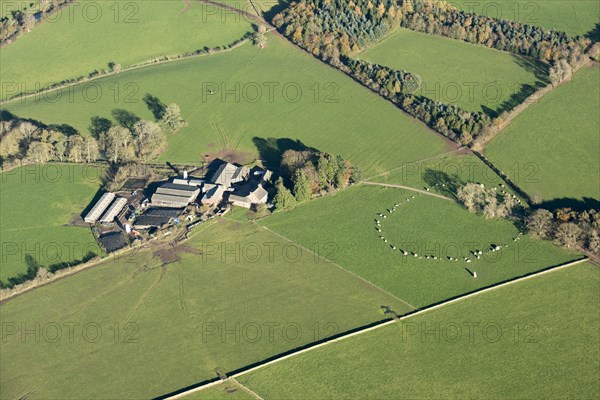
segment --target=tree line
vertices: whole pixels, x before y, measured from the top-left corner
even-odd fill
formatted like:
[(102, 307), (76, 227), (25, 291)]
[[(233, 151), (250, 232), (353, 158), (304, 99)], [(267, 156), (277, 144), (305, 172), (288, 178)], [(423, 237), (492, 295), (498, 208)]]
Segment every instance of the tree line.
[[(591, 41), (583, 37), (572, 38), (565, 33), (520, 23), (467, 13), (442, 1), (422, 0), (403, 0), (398, 2), (387, 0), (304, 0), (292, 4), (273, 18), (273, 24), (293, 42), (324, 61), (329, 63), (396, 104), (400, 108), (419, 119), (438, 132), (462, 144), (468, 144), (478, 135), (490, 127), (492, 123), (490, 116), (481, 112), (468, 112), (456, 106), (442, 103), (414, 94), (420, 87), (420, 78), (413, 73), (355, 59), (355, 55), (377, 41), (387, 33), (399, 26), (426, 33), (444, 36), (539, 59), (552, 64), (549, 77), (554, 85), (570, 77), (571, 67), (585, 58), (585, 51), (590, 48)], [(594, 51), (599, 52), (597, 43)]]
[[(101, 117), (93, 117), (89, 128), (90, 134), (84, 136), (68, 125), (46, 125), (38, 121), (21, 119), (6, 112), (0, 120), (0, 165), (22, 161), (37, 163), (45, 163), (51, 161), (68, 161), (78, 163), (86, 163), (95, 162), (101, 157), (112, 163), (124, 163), (134, 161), (148, 162), (156, 158), (166, 149), (167, 141), (166, 131), (175, 132), (187, 125), (177, 104), (165, 105), (158, 101), (151, 110), (155, 116), (156, 121), (143, 120), (124, 110), (113, 110), (113, 117), (119, 122), (115, 124), (111, 120)], [(148, 98), (153, 96), (147, 95), (144, 99), (149, 106)]]
[(403, 70), (395, 70), (385, 66), (346, 57), (342, 57), (345, 72), (361, 83), (395, 104), (404, 111), (423, 122), (433, 129), (445, 136), (464, 145), (468, 144), (487, 127), (491, 124), (491, 119), (487, 114), (480, 112), (468, 112), (457, 106), (436, 101), (423, 96), (413, 94), (420, 88), (421, 81), (419, 76)]
[(578, 212), (569, 208), (562, 208), (558, 209), (553, 212), (541, 208), (536, 210), (527, 217), (526, 221), (526, 225), (530, 233), (537, 237), (548, 240), (552, 240), (557, 244), (569, 248), (574, 248), (578, 247), (589, 251), (596, 255), (600, 255), (600, 211), (592, 209)]
[[(3, 6), (7, 8), (13, 5), (21, 4), (22, 8), (12, 10), (6, 15), (0, 19), (0, 45), (4, 45), (9, 43), (16, 38), (23, 32), (29, 32), (38, 22), (43, 20), (44, 16), (48, 15), (73, 2), (73, 0), (40, 0), (36, 2), (11, 2), (5, 2), (7, 3)], [(28, 3), (30, 8), (26, 7)]]
[(513, 220), (517, 225), (526, 227), (528, 233), (535, 237), (546, 240), (552, 240), (555, 244), (568, 248), (579, 248), (600, 256), (600, 211), (592, 209), (581, 211), (576, 211), (569, 208), (560, 208), (553, 211), (541, 208), (532, 211), (522, 207), (516, 197), (507, 192), (500, 193), (493, 189), (488, 189), (483, 185), (471, 182), (463, 185), (458, 188), (455, 195), (458, 201), (469, 211), (483, 216), (488, 219), (504, 218)]

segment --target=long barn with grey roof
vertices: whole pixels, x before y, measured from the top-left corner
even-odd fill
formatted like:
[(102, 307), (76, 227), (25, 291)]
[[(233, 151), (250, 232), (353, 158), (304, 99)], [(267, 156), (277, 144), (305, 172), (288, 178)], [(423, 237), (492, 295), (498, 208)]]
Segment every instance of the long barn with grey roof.
[(100, 217), (110, 204), (115, 197), (115, 193), (105, 192), (102, 196), (85, 217), (84, 220), (88, 223), (95, 223)]
[(152, 196), (151, 201), (153, 205), (167, 207), (182, 208), (195, 201), (195, 200), (200, 192), (200, 188), (196, 186), (183, 185), (170, 182), (167, 182), (160, 186)]
[(123, 209), (127, 203), (127, 199), (122, 197), (116, 199), (104, 214), (100, 220), (100, 222), (104, 223), (108, 223), (113, 222), (115, 218)]

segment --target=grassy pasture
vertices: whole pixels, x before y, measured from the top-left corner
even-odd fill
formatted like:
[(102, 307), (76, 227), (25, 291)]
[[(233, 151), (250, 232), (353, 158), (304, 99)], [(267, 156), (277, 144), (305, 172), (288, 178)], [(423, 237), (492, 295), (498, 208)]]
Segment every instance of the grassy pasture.
[(480, 182), (490, 188), (495, 186), (499, 191), (506, 190), (512, 192), (508, 187), (504, 188), (498, 186), (504, 181), (474, 154), (450, 153), (419, 162), (408, 162), (382, 175), (367, 178), (368, 181), (408, 186), (420, 189), (428, 188), (433, 193), (438, 193), (452, 198), (456, 190), (459, 186), (469, 182)]
[(594, 0), (576, 0), (572, 1), (554, 0), (488, 0), (473, 2), (466, 0), (449, 0), (448, 2), (466, 11), (489, 16), (494, 18), (505, 19), (562, 31), (574, 36), (590, 34), (598, 40), (600, 33), (599, 29), (600, 19), (600, 3)]
[(422, 88), (416, 93), (435, 100), (459, 106), (468, 111), (482, 111), (494, 115), (513, 107), (522, 101), (540, 82), (544, 81), (547, 73), (543, 64), (515, 55), (460, 41), (399, 28), (380, 42), (368, 49), (360, 55), (361, 59), (418, 74), (422, 80)]
[[(599, 272), (596, 266), (583, 264), (499, 289), (401, 322), (306, 353), (242, 376), (237, 379), (264, 398), (344, 399), (358, 397), (367, 399), (428, 398), (595, 398), (600, 381), (597, 372), (600, 367)], [(468, 335), (470, 326), (474, 335)]]
[(187, 400), (251, 400), (255, 398), (245, 391), (236, 383), (229, 381), (189, 395), (182, 397)]
[[(495, 283), (576, 258), (576, 254), (564, 251), (547, 242), (532, 239), (524, 235), (516, 242), (512, 240), (519, 234), (517, 228), (508, 220), (488, 220), (470, 213), (453, 202), (400, 189), (360, 185), (333, 196), (319, 199), (290, 211), (277, 214), (260, 222), (267, 227), (300, 244), (331, 243), (328, 258), (416, 307), (424, 306)], [(481, 260), (476, 260), (469, 252), (475, 249), (485, 251), (493, 244), (509, 246), (499, 252), (483, 254)], [(399, 250), (418, 253), (423, 259), (402, 255)], [(385, 210), (403, 202), (392, 215)], [(376, 231), (375, 219), (380, 219), (382, 233)], [(465, 268), (477, 272), (478, 278), (474, 280)], [(437, 256), (438, 260), (426, 259), (426, 255)], [(465, 263), (464, 257), (472, 258), (473, 263)], [(448, 261), (447, 257), (459, 258), (456, 262)], [(378, 213), (389, 215), (386, 219), (379, 217)], [(413, 194), (415, 199), (406, 201)], [(380, 236), (389, 241), (384, 243)], [(391, 250), (393, 244), (398, 250)]]
[[(86, 135), (92, 116), (110, 117), (114, 109), (123, 109), (141, 118), (152, 119), (152, 115), (142, 100), (146, 92), (156, 96), (165, 104), (178, 103), (190, 124), (175, 135), (170, 136), (168, 150), (160, 157), (162, 161), (199, 163), (206, 153), (247, 161), (260, 156), (270, 168), (279, 164), (278, 156), (285, 149), (298, 146), (296, 140), (320, 150), (342, 155), (368, 174), (380, 173), (405, 161), (418, 160), (444, 151), (447, 145), (443, 139), (375, 94), (357, 84), (340, 72), (319, 62), (276, 35), (268, 34), (268, 47), (262, 50), (248, 44), (227, 53), (175, 62), (124, 73), (77, 86), (52, 95), (59, 97), (55, 102), (51, 98), (15, 100), (4, 107), (18, 116), (34, 118), (49, 123), (67, 123)], [(260, 152), (253, 138), (260, 138)]]
[(81, 259), (89, 252), (100, 254), (101, 252), (88, 226), (67, 226), (78, 217), (89, 204), (98, 190), (103, 169), (71, 165), (51, 164), (22, 167), (0, 174), (0, 203), (2, 211), (0, 217), (0, 240), (2, 244), (2, 253), (0, 265), (0, 279), (5, 280), (27, 270), (26, 256), (31, 255), (40, 265), (47, 266), (62, 262), (68, 262)]
[(14, 83), (28, 91), (65, 79), (84, 76), (96, 69), (107, 69), (108, 62), (115, 62), (124, 67), (156, 57), (178, 54), (204, 48), (229, 44), (253, 29), (251, 22), (234, 13), (227, 13), (215, 6), (194, 2), (172, 1), (168, 0), (117, 2), (84, 0), (77, 5), (64, 8), (48, 20), (41, 22), (29, 33), (23, 35), (16, 41), (1, 50), (0, 67), (2, 71), (0, 98), (4, 99), (6, 95), (14, 94)]
[(587, 197), (600, 200), (600, 137), (597, 130), (600, 125), (600, 67), (581, 69), (571, 81), (557, 88), (555, 92), (547, 94), (536, 104), (532, 105), (515, 119), (505, 130), (486, 147), (486, 154), (492, 162), (500, 168), (530, 195), (539, 194), (543, 200), (568, 198), (577, 201)]
[[(203, 255), (193, 254), (190, 249), (180, 254), (181, 260), (163, 267), (160, 259), (152, 256), (152, 250), (142, 250), (126, 257), (111, 259), (102, 265), (18, 297), (3, 305), (0, 311), (3, 323), (31, 328), (40, 325), (39, 343), (33, 336), (10, 335), (3, 329), (0, 374), (0, 398), (19, 398), (28, 393), (28, 398), (145, 398), (154, 397), (216, 376), (216, 369), (229, 371), (329, 335), (384, 318), (380, 308), (384, 304), (401, 312), (409, 311), (408, 307), (376, 288), (368, 286), (336, 266), (316, 259), (308, 251), (301, 251), (256, 224), (221, 221), (197, 227), (199, 231), (184, 245), (203, 251)], [(72, 342), (68, 340), (65, 323), (77, 323)], [(86, 336), (83, 329), (89, 323), (101, 328), (100, 338), (91, 329)], [(56, 323), (64, 330), (62, 336), (55, 341)]]

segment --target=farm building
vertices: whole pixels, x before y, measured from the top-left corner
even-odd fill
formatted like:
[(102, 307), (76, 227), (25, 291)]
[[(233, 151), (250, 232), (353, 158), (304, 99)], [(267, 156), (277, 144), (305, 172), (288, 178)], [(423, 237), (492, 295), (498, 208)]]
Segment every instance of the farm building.
[(115, 197), (115, 193), (106, 192), (102, 196), (85, 217), (84, 220), (88, 223), (95, 223), (100, 217), (103, 213), (108, 207)]
[(245, 188), (241, 188), (237, 190), (229, 197), (229, 201), (234, 205), (239, 206), (246, 208), (250, 208), (252, 204), (267, 204), (268, 193), (259, 183), (252, 188), (249, 189)]
[(201, 200), (203, 204), (211, 205), (215, 205), (219, 203), (222, 199), (225, 192), (224, 186), (213, 184), (208, 183), (204, 185), (203, 190), (204, 194)]
[(200, 188), (196, 186), (183, 185), (170, 182), (167, 182), (159, 187), (156, 191), (154, 195), (152, 195), (151, 201), (153, 205), (176, 208), (183, 208), (195, 201), (195, 200), (200, 192)]
[(270, 179), (272, 172), (256, 166), (250, 170), (248, 180), (244, 183), (236, 187), (229, 197), (229, 201), (234, 205), (246, 208), (250, 208), (252, 204), (267, 204), (268, 194), (263, 185), (265, 181)]
[(195, 178), (185, 179), (180, 178), (176, 178), (171, 181), (175, 184), (185, 185), (192, 186), (201, 186), (204, 182), (204, 180)]
[(171, 208), (151, 208), (146, 212), (142, 215), (137, 217), (134, 223), (134, 227), (137, 229), (148, 229), (154, 227), (161, 227), (169, 223), (180, 215), (180, 210), (175, 209)]
[(100, 220), (100, 222), (105, 223), (110, 223), (114, 221), (114, 220), (119, 214), (127, 204), (127, 199), (122, 197), (118, 197), (112, 204), (104, 214)]
[(248, 182), (238, 188), (229, 196), (229, 200), (233, 205), (240, 206), (246, 208), (250, 208), (252, 204), (267, 204), (268, 192), (264, 188), (260, 182), (252, 181), (254, 182)]
[(244, 181), (248, 177), (249, 173), (248, 167), (242, 166), (237, 166), (233, 164), (224, 162), (226, 163), (221, 164), (210, 180), (211, 183), (224, 186), (225, 188), (229, 188), (232, 184)]

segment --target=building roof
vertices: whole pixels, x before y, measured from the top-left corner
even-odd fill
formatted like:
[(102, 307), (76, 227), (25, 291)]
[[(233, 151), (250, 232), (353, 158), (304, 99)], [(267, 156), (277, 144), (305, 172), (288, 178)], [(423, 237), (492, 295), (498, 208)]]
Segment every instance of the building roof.
[(220, 185), (212, 185), (211, 187), (207, 189), (201, 201), (206, 204), (214, 204), (221, 201), (222, 198), (225, 191), (224, 187)]
[(249, 172), (248, 168), (244, 166), (237, 166), (233, 164), (229, 163), (222, 163), (213, 175), (210, 180), (211, 183), (222, 185), (228, 188), (233, 183), (239, 182), (246, 178)]
[(180, 196), (169, 194), (155, 193), (152, 197), (152, 204), (167, 204), (183, 208), (193, 201), (190, 196)]
[(120, 213), (127, 203), (127, 198), (120, 197), (115, 200), (102, 217), (100, 221), (105, 223), (113, 221), (116, 216)]
[(200, 191), (199, 187), (168, 182), (161, 185), (152, 196), (151, 201), (156, 204), (167, 204), (179, 207), (184, 207), (195, 200)]
[(188, 179), (176, 178), (175, 177), (172, 181), (173, 184), (176, 184), (190, 186), (194, 187), (195, 186), (200, 186), (204, 183), (204, 179), (194, 178), (192, 177)]
[(134, 226), (139, 229), (143, 229), (149, 227), (160, 227), (164, 225), (169, 223), (173, 217), (165, 216), (160, 216), (142, 215), (137, 217), (134, 223)]
[(110, 192), (105, 192), (102, 196), (85, 217), (84, 220), (89, 223), (95, 223), (98, 219), (110, 204), (115, 197), (115, 194)]
[(253, 203), (252, 204), (265, 202), (268, 195), (268, 193), (260, 183), (250, 182), (238, 188), (230, 195), (229, 200), (233, 202), (236, 201), (249, 203)]
[(181, 214), (181, 210), (170, 208), (163, 208), (157, 207), (159, 208), (151, 208), (146, 211), (143, 215), (157, 217), (173, 217), (173, 218), (178, 216)]

